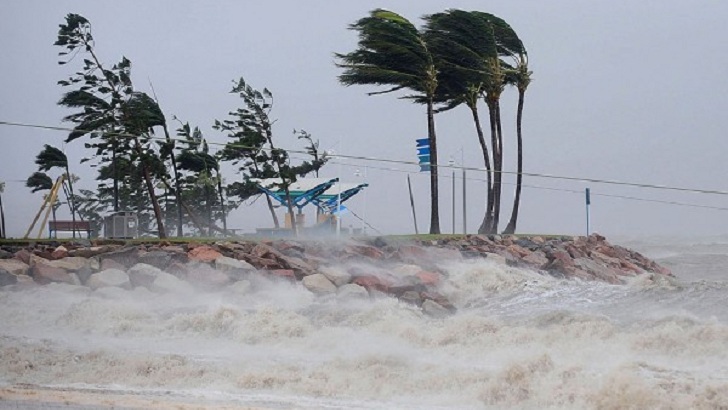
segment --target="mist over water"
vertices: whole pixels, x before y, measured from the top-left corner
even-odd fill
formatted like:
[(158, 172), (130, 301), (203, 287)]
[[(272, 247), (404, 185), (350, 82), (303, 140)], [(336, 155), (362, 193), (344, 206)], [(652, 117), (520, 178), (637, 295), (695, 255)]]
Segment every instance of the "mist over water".
[(201, 405), (279, 408), (638, 408), (728, 408), (728, 283), (725, 273), (728, 243), (665, 243), (647, 241), (627, 243), (675, 271), (676, 279), (643, 274), (620, 286), (594, 282), (567, 281), (482, 260), (441, 263), (449, 276), (439, 289), (459, 308), (455, 315), (442, 319), (427, 316), (416, 307), (382, 295), (364, 301), (315, 296), (299, 284), (255, 276), (224, 291), (157, 295), (140, 288), (132, 291), (110, 288), (97, 290), (58, 284), (18, 290), (0, 290), (0, 383), (5, 386), (29, 385), (45, 389), (47, 401), (58, 391), (113, 392), (116, 406), (135, 406), (133, 399), (143, 397)]

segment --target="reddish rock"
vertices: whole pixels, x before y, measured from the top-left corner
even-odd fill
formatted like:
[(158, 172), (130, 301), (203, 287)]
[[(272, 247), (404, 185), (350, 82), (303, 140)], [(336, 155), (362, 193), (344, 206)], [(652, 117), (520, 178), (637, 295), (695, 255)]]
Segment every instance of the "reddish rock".
[(64, 258), (69, 256), (69, 252), (67, 248), (63, 246), (58, 246), (51, 254), (52, 259), (59, 259)]
[(30, 274), (37, 283), (46, 284), (53, 282), (59, 282), (71, 284), (76, 284), (75, 278), (64, 269), (48, 265), (48, 264), (36, 257), (31, 260), (32, 264)]
[(621, 267), (626, 274), (639, 274), (644, 272), (643, 270), (633, 263), (626, 260), (621, 260)]
[(378, 277), (374, 276), (366, 275), (368, 276), (359, 276), (355, 278), (352, 283), (359, 285), (363, 287), (369, 291), (374, 290), (387, 293), (389, 292), (389, 288), (393, 285), (390, 281), (384, 280)]
[(434, 302), (443, 307), (449, 311), (452, 312), (456, 311), (455, 306), (444, 296), (436, 292), (427, 291), (429, 292), (420, 292), (420, 296), (423, 301), (430, 300)]
[(212, 262), (219, 257), (223, 256), (221, 253), (209, 246), (204, 245), (202, 246), (195, 246), (192, 250), (188, 251), (188, 256), (190, 260), (202, 262)]
[(273, 276), (283, 278), (295, 281), (296, 279), (294, 271), (290, 269), (274, 269), (267, 271)]
[(284, 269), (278, 261), (271, 259), (257, 257), (249, 254), (245, 254), (243, 255), (237, 254), (235, 259), (243, 260), (247, 262), (259, 270), (263, 269), (264, 270)]
[(524, 262), (530, 265), (538, 268), (542, 268), (549, 263), (548, 259), (542, 251), (535, 251), (523, 258)]
[(507, 246), (507, 250), (513, 255), (518, 258), (522, 258), (530, 254), (531, 252), (524, 248), (516, 244), (514, 244)]
[(347, 246), (346, 250), (351, 253), (368, 258), (376, 260), (380, 260), (384, 259), (384, 252), (377, 248), (372, 246), (362, 245), (351, 245)]
[(14, 257), (19, 260), (26, 264), (30, 264), (30, 260), (32, 253), (26, 249), (21, 249), (14, 254)]
[(398, 249), (393, 256), (397, 259), (407, 263), (412, 263), (416, 264), (425, 261), (429, 260), (428, 252), (425, 248), (417, 246), (411, 245), (401, 245)]
[(438, 285), (441, 279), (440, 275), (438, 273), (426, 271), (422, 271), (416, 274), (416, 275), (423, 285), (428, 286), (434, 286)]

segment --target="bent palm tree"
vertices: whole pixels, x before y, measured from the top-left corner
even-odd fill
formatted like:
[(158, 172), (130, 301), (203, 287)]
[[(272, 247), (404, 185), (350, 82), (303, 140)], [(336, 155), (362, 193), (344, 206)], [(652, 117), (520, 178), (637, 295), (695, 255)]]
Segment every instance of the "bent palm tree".
[[(471, 111), (480, 145), (487, 174), (486, 213), (479, 231), (484, 234), (484, 227), (491, 224), (494, 198), (490, 156), (487, 143), (481, 126), (477, 104), (487, 85), (493, 82), (491, 68), (493, 59), (497, 60), (497, 49), (492, 28), (487, 22), (472, 13), (459, 10), (449, 10), (442, 13), (438, 13), (424, 17), (426, 24), (426, 34), (438, 67), (438, 80), (439, 86), (436, 99), (445, 106), (437, 111), (449, 110), (465, 103)], [(494, 144), (493, 149), (494, 155), (496, 146)]]
[[(65, 192), (65, 182), (64, 185), (64, 191), (72, 216), (73, 226), (75, 226), (77, 209), (76, 208), (74, 200), (73, 179), (69, 167), (67, 156), (59, 149), (46, 144), (41, 152), (37, 155), (35, 163), (39, 166), (39, 171), (49, 171), (54, 168), (60, 168), (65, 172), (68, 183), (68, 189), (71, 193)], [(75, 229), (72, 229), (74, 239), (76, 236)]]
[(517, 87), (519, 95), (517, 113), (516, 129), (517, 131), (517, 149), (518, 153), (517, 166), (517, 174), (516, 189), (511, 217), (509, 222), (504, 232), (506, 234), (513, 234), (516, 229), (521, 196), (523, 165), (522, 134), (522, 118), (525, 93), (531, 81), (531, 72), (528, 67), (528, 57), (524, 46), (522, 53), (517, 56), (515, 69), (508, 76), (509, 83), (513, 84)]
[(430, 175), (431, 205), (430, 234), (440, 234), (439, 224), (437, 146), (434, 117), (434, 98), (438, 84), (436, 67), (424, 35), (407, 19), (393, 12), (381, 9), (370, 11), (370, 16), (360, 19), (349, 28), (359, 32), (358, 48), (354, 51), (346, 54), (335, 54), (339, 61), (336, 65), (345, 70), (339, 77), (339, 81), (346, 86), (358, 84), (363, 85), (392, 86), (384, 91), (370, 93), (369, 95), (382, 94), (407, 89), (414, 91), (416, 100), (424, 100), (427, 107), (428, 135), (431, 157)]

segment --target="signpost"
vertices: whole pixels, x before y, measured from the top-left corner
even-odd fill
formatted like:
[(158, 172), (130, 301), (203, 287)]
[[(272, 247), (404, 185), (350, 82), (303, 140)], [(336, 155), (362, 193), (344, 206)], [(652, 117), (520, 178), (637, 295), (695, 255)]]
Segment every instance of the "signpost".
[(430, 150), (429, 139), (425, 138), (423, 139), (416, 139), (416, 145), (417, 153), (419, 160), (420, 172), (430, 171)]
[(585, 191), (586, 213), (586, 231), (588, 237), (590, 234), (590, 206), (591, 202), (590, 197), (590, 188), (586, 188)]

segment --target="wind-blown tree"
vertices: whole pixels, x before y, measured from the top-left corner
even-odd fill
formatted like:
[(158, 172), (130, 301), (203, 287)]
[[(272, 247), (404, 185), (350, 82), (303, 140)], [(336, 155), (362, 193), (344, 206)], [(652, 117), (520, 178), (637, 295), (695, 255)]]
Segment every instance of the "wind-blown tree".
[[(222, 184), (222, 176), (218, 158), (209, 152), (209, 147), (198, 127), (192, 130), (187, 122), (178, 130), (178, 134), (184, 137), (183, 145), (186, 145), (175, 158), (180, 170), (188, 171), (192, 173), (188, 178), (188, 191), (195, 195), (197, 194), (197, 189), (201, 189), (204, 200), (204, 207), (207, 220), (207, 236), (211, 236), (215, 220), (219, 216), (223, 224), (223, 234), (227, 236), (227, 216), (228, 208), (225, 203), (225, 196)], [(213, 211), (219, 209), (218, 213)], [(217, 197), (214, 191), (217, 190)], [(199, 201), (192, 201), (198, 204)]]
[(262, 92), (251, 87), (241, 78), (235, 85), (230, 93), (237, 93), (243, 101), (243, 106), (229, 113), (230, 118), (222, 121), (216, 120), (214, 125), (215, 129), (226, 132), (232, 141), (228, 143), (221, 154), (221, 158), (244, 164), (239, 170), (248, 178), (241, 187), (244, 191), (239, 193), (243, 195), (249, 193), (254, 182), (250, 176), (262, 174), (266, 175), (268, 179), (279, 179), (273, 186), (284, 191), (293, 232), (297, 235), (297, 226), (289, 188), (297, 179), (317, 170), (326, 163), (327, 158), (323, 156), (311, 162), (305, 161), (297, 165), (292, 165), (287, 151), (277, 147), (274, 142), (272, 126), (274, 122), (270, 117), (273, 106), (273, 95), (269, 90), (264, 88)]
[[(65, 174), (64, 185), (63, 187), (65, 196), (70, 209), (74, 226), (76, 221), (76, 207), (74, 201), (73, 176), (70, 172), (67, 156), (59, 149), (46, 144), (41, 152), (37, 155), (35, 163), (39, 166), (39, 171), (46, 172), (50, 171), (55, 168), (60, 168)], [(73, 237), (75, 238), (76, 234), (75, 230), (73, 230)], [(66, 189), (66, 182), (68, 185), (68, 189)]]
[[(448, 11), (425, 16), (425, 35), (436, 60), (439, 86), (435, 98), (440, 105), (439, 111), (450, 110), (464, 103), (470, 109), (482, 153), (487, 176), (486, 203), (486, 212), (478, 233), (486, 233), (486, 227), (492, 224), (492, 214), (494, 198), (490, 153), (481, 125), (478, 107), (479, 100), (485, 91), (486, 85), (494, 81), (492, 72), (493, 60), (498, 58), (497, 49), (493, 31), (488, 23), (472, 13), (459, 10), (448, 10)], [(491, 142), (497, 141), (495, 124), (491, 121)], [(493, 154), (497, 145), (493, 143)], [(491, 120), (495, 118), (490, 115)]]
[[(141, 93), (134, 92), (130, 75), (131, 62), (125, 57), (117, 64), (108, 69), (102, 65), (95, 51), (95, 42), (91, 32), (91, 23), (85, 18), (77, 14), (67, 14), (65, 24), (59, 25), (58, 40), (53, 44), (62, 47), (66, 50), (59, 52), (60, 56), (72, 55), (69, 59), (58, 61), (61, 65), (66, 64), (82, 53), (91, 57), (83, 60), (83, 69), (77, 72), (67, 80), (57, 82), (63, 86), (81, 85), (77, 89), (67, 92), (59, 102), (59, 105), (74, 108), (82, 108), (82, 111), (65, 117), (64, 120), (77, 124), (66, 139), (69, 142), (88, 134), (93, 141), (101, 138), (101, 142), (95, 141), (86, 145), (103, 153), (111, 145), (112, 153), (112, 164), (116, 163), (119, 141), (128, 139), (138, 158), (157, 222), (159, 237), (166, 237), (161, 211), (155, 194), (148, 163), (150, 156), (140, 140), (155, 124), (148, 122), (154, 117), (138, 110), (148, 108), (147, 99), (143, 98)], [(118, 209), (118, 173), (114, 172), (115, 209)]]
[(5, 183), (4, 181), (0, 181), (0, 239), (5, 239), (7, 235), (6, 230), (5, 221), (4, 206), (3, 208), (2, 194), (4, 193), (5, 187)]
[(349, 27), (359, 33), (358, 49), (346, 54), (335, 54), (338, 59), (337, 66), (344, 69), (338, 80), (345, 85), (373, 85), (391, 87), (383, 91), (369, 93), (369, 95), (388, 93), (406, 89), (415, 93), (405, 97), (425, 102), (427, 109), (428, 136), (431, 162), (430, 172), (431, 205), (430, 234), (439, 234), (438, 164), (437, 147), (434, 114), (434, 98), (438, 86), (437, 71), (431, 51), (424, 35), (410, 21), (396, 13), (381, 9), (370, 11), (370, 16), (360, 19)]
[[(50, 193), (54, 184), (50, 176), (43, 172), (35, 171), (26, 181), (26, 187), (31, 188), (31, 193), (35, 193), (41, 191), (47, 191), (49, 192), (44, 194), (44, 199), (51, 200)], [(56, 212), (59, 206), (59, 202), (56, 196), (54, 203), (50, 204), (52, 212), (52, 219), (54, 223), (57, 221)]]
[(511, 217), (504, 231), (505, 234), (514, 234), (516, 229), (521, 198), (523, 165), (522, 123), (525, 93), (530, 84), (532, 71), (529, 70), (528, 61), (528, 56), (525, 47), (521, 44), (521, 49), (518, 54), (513, 56), (515, 63), (514, 69), (509, 71), (506, 77), (508, 83), (513, 85), (517, 88), (519, 95), (517, 110), (516, 130), (517, 134), (517, 171), (516, 188)]

